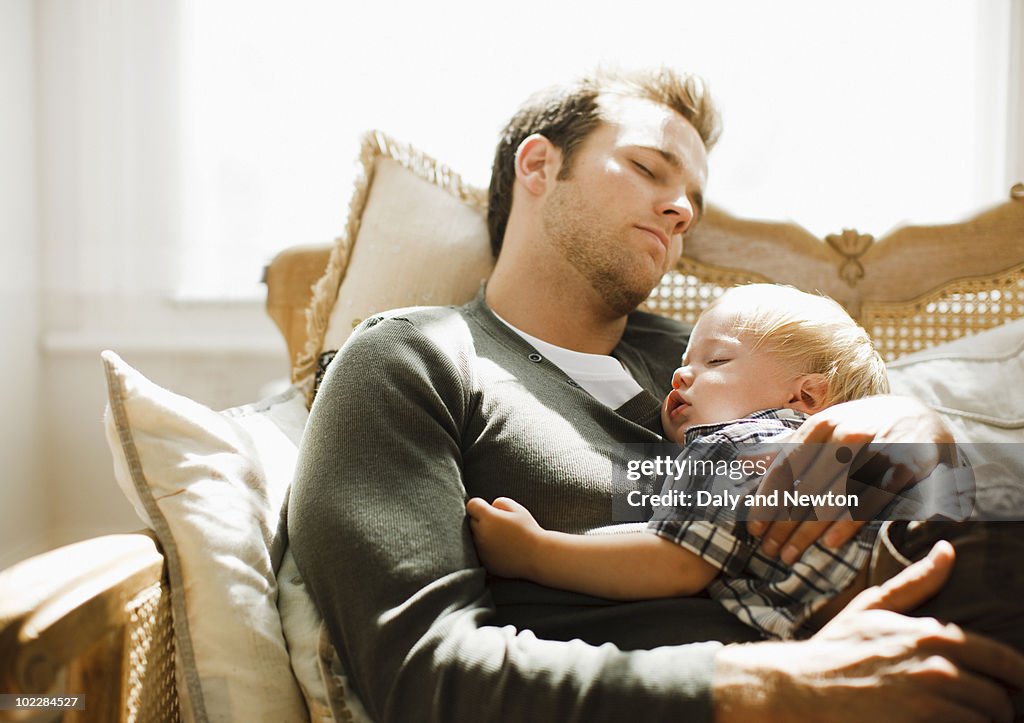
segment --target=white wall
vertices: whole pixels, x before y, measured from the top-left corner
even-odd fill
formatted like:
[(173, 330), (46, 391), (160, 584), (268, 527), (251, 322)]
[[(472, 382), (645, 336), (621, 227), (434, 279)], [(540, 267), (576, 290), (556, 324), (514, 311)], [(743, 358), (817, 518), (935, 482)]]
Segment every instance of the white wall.
[(0, 337), (3, 341), (2, 368), (5, 413), (0, 416), (0, 458), (3, 462), (3, 475), (0, 480), (0, 567), (45, 548), (47, 540), (46, 495), (37, 473), (36, 431), (40, 406), (37, 303), (37, 282), (34, 129), (32, 0), (10, 0), (0, 3), (0, 96), (5, 110), (0, 114), (0, 311)]
[[(136, 530), (142, 526), (114, 483), (102, 423), (106, 392), (98, 352), (112, 347), (156, 381), (217, 408), (252, 401), (266, 384), (287, 375), (286, 351), (258, 303), (221, 305), (177, 303), (167, 282), (174, 268), (161, 248), (176, 248), (174, 148), (152, 143), (149, 134), (174, 121), (174, 109), (146, 92), (156, 73), (167, 73), (175, 52), (173, 20), (160, 0), (3, 0), (0, 4), (0, 336), (5, 413), (0, 416), (0, 569), (49, 548), (100, 534)], [(144, 244), (152, 247), (146, 257), (131, 252)], [(127, 21), (143, 32), (124, 33)]]
[[(0, 567), (35, 552), (101, 534), (141, 529), (142, 525), (115, 484), (101, 419), (107, 398), (99, 351), (110, 347), (158, 383), (219, 409), (257, 399), (263, 386), (288, 376), (285, 346), (258, 302), (219, 304), (176, 301), (173, 284), (179, 227), (175, 84), (177, 42), (175, 4), (156, 0), (5, 0), (0, 5), (1, 32), (0, 63), (5, 111), (0, 124), (17, 124), (3, 137), (4, 153), (18, 153), (13, 163), (0, 163), (0, 222), (4, 237), (0, 269), (19, 286), (4, 294), (4, 307), (19, 310), (15, 318), (4, 314), (1, 339), (18, 339), (3, 356), (15, 397), (10, 408), (28, 408), (36, 417), (38, 436), (28, 427), (3, 419), (0, 442), (9, 475), (0, 512), (0, 530), (33, 543), (3, 549)], [(34, 464), (32, 447), (42, 449)]]
[(142, 525), (116, 485), (102, 423), (107, 394), (99, 354), (104, 347), (114, 348), (123, 358), (159, 384), (219, 409), (256, 400), (263, 385), (288, 373), (283, 342), (279, 351), (263, 353), (257, 348), (239, 353), (219, 351), (211, 347), (187, 348), (188, 342), (168, 341), (183, 348), (176, 352), (128, 344), (83, 341), (78, 345), (52, 346), (44, 355), (46, 411), (44, 415), (48, 448), (54, 450), (43, 462), (43, 473), (50, 496), (49, 544), (54, 547), (101, 534), (142, 529)]
[(1007, 186), (1024, 182), (1024, 0), (1012, 0), (1009, 27), (1010, 40), (1009, 47), (1008, 110), (1007, 115), (1008, 163)]

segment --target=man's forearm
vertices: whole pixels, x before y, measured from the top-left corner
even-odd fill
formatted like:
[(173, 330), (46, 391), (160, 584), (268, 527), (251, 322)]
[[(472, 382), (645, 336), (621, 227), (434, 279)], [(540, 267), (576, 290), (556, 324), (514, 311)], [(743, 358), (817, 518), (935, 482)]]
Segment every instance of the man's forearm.
[(552, 531), (544, 531), (530, 557), (530, 576), (534, 582), (616, 600), (633, 600), (693, 595), (704, 589), (717, 573), (717, 569), (697, 555), (673, 543), (651, 534), (643, 533), (623, 535), (575, 535)]

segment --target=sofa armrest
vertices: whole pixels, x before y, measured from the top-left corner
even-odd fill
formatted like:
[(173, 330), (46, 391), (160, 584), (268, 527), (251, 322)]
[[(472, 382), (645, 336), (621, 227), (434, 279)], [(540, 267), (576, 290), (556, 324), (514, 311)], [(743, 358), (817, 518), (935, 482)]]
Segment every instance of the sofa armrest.
[(263, 282), (268, 286), (266, 307), (268, 314), (278, 327), (287, 343), (292, 370), (296, 368), (298, 355), (304, 350), (308, 334), (306, 312), (312, 298), (312, 288), (324, 274), (331, 251), (330, 245), (289, 248), (279, 253), (264, 270)]
[(6, 693), (35, 695), (51, 693), (85, 697), (85, 711), (69, 711), (66, 720), (118, 721), (130, 718), (144, 720), (174, 720), (178, 719), (174, 675), (174, 642), (168, 590), (164, 581), (164, 559), (154, 539), (146, 533), (102, 536), (70, 545), (30, 558), (0, 573), (0, 690)]

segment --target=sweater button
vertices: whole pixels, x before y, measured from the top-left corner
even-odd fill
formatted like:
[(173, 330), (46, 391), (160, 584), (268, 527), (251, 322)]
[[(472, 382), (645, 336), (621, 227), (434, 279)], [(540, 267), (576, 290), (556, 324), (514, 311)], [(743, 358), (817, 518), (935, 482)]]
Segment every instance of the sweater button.
[(567, 380), (567, 381), (570, 385), (576, 387), (580, 387), (580, 384), (574, 379), (571, 378)]
[(542, 361), (543, 359), (541, 355), (537, 353), (531, 353), (528, 357), (532, 362), (538, 363)]

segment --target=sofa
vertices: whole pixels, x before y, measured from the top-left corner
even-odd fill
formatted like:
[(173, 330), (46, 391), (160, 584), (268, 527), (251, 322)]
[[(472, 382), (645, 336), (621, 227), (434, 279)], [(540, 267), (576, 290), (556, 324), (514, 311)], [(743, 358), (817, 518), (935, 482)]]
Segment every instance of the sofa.
[[(89, 539), (37, 556), (0, 573), (0, 693), (50, 697), (68, 721), (357, 721), (369, 718), (355, 697), (287, 549), (282, 517), (305, 419), (320, 375), (353, 328), (374, 313), (398, 307), (462, 303), (473, 297), (493, 265), (485, 225), (486, 195), (442, 164), (378, 131), (365, 136), (347, 227), (333, 245), (285, 250), (266, 268), (267, 310), (287, 342), (293, 383), (284, 393), (230, 410), (216, 411), (155, 385), (111, 350), (102, 356), (110, 401), (105, 418), (115, 481), (138, 511), (143, 531)], [(1020, 501), (1022, 464), (991, 443), (1024, 442), (1024, 184), (1016, 184), (1006, 200), (955, 224), (903, 227), (880, 239), (847, 228), (820, 239), (796, 224), (745, 219), (711, 205), (701, 225), (686, 238), (684, 257), (644, 304), (648, 310), (690, 322), (726, 287), (770, 280), (828, 294), (840, 302), (870, 332), (888, 364), (893, 391), (918, 397), (943, 414), (961, 441), (982, 446), (983, 462), (1001, 470), (1009, 499)], [(0, 710), (0, 720), (19, 719), (15, 711)]]

